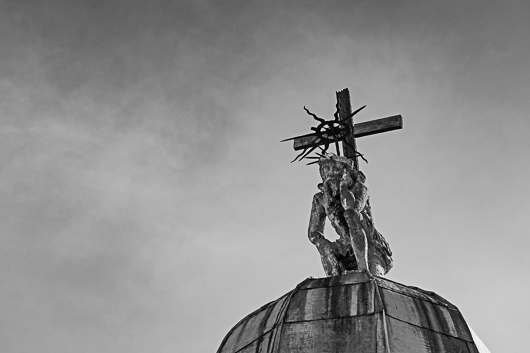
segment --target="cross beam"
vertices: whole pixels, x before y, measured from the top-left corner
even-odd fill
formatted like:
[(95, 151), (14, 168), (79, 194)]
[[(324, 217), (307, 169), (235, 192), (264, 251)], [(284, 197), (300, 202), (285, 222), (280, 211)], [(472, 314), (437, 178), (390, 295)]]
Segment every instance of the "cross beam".
[[(376, 134), (395, 130), (402, 129), (403, 125), (402, 115), (396, 115), (394, 116), (388, 117), (361, 123), (354, 124), (354, 137), (357, 138)], [(294, 140), (294, 150), (300, 150), (318, 145), (317, 141), (319, 137), (311, 136), (306, 137), (301, 137)]]
[[(349, 119), (350, 129), (350, 133), (345, 139), (347, 143), (343, 142), (343, 152), (346, 157), (354, 159), (356, 168), (358, 169), (358, 164), (356, 154), (356, 145), (355, 138), (401, 129), (403, 126), (403, 120), (401, 115), (395, 115), (390, 117), (354, 124), (353, 119)], [(352, 113), (351, 108), (349, 91), (346, 87), (343, 91), (336, 92), (338, 109), (339, 120), (346, 118)], [(294, 139), (294, 150), (300, 150), (314, 147), (322, 144), (317, 136), (307, 136)]]

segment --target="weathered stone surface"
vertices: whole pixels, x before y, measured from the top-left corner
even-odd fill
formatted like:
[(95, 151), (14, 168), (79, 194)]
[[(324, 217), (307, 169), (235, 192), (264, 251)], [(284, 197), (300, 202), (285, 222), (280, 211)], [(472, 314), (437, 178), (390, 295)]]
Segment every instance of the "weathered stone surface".
[[(352, 113), (349, 91), (347, 88), (336, 93), (337, 97), (336, 110), (333, 120), (325, 120), (312, 113), (304, 105), (304, 110), (318, 122), (317, 126), (311, 127), (312, 133), (286, 139), (282, 141), (294, 140), (294, 150), (304, 149), (293, 161), (306, 159), (317, 159), (307, 164), (318, 163), (322, 182), (318, 186), (320, 192), (314, 195), (308, 234), (310, 241), (317, 247), (326, 275), (335, 276), (354, 270), (364, 271), (377, 276), (383, 276), (393, 267), (390, 246), (374, 226), (369, 199), (369, 194), (364, 175), (359, 169), (358, 160), (359, 156), (366, 161), (363, 155), (357, 151), (355, 138), (402, 128), (402, 119), (400, 115), (358, 124), (353, 124), (353, 117), (367, 106), (363, 106)], [(340, 237), (337, 241), (331, 242), (323, 236), (326, 217)], [(330, 145), (335, 145), (336, 154), (326, 152)], [(341, 156), (339, 142), (343, 144), (343, 156)], [(308, 156), (314, 152), (318, 156)], [(315, 152), (320, 147), (321, 153)]]
[[(323, 154), (318, 162), (322, 182), (317, 186), (320, 190), (313, 198), (308, 233), (309, 240), (314, 244), (319, 252), (324, 269), (328, 276), (335, 276), (353, 270), (365, 271), (377, 276), (384, 276), (392, 267), (392, 253), (388, 244), (382, 235), (375, 227), (370, 206), (368, 189), (365, 183), (366, 177), (355, 166), (354, 159), (332, 154)], [(327, 218), (339, 236), (338, 240), (332, 242), (325, 238), (324, 230), (326, 220)]]
[(401, 284), (379, 277), (371, 278), (364, 273), (353, 272), (344, 275), (319, 279), (308, 279), (277, 300), (267, 304), (249, 315), (238, 323), (227, 335), (219, 348), (218, 353), (340, 353), (344, 352), (381, 353), (437, 353), (442, 352), (453, 353), (490, 353), (469, 328), (458, 309), (446, 300), (434, 293)]

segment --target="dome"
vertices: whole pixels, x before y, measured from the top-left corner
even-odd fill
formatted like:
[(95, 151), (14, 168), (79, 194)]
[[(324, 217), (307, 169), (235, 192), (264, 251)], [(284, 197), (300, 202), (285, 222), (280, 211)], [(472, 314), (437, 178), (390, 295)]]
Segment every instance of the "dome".
[(453, 305), (435, 293), (397, 283), (389, 280), (377, 277), (371, 278), (364, 273), (350, 273), (345, 275), (318, 279), (309, 278), (302, 282), (293, 290), (274, 301), (267, 304), (250, 314), (233, 327), (223, 341), (217, 353), (303, 353), (339, 353), (343, 352), (382, 353), (490, 353), (483, 344), (468, 326), (459, 310)]

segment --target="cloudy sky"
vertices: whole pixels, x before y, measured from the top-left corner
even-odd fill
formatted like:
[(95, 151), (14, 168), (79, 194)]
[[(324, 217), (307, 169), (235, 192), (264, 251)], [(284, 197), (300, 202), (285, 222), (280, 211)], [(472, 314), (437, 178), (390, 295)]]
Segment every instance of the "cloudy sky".
[(529, 296), (530, 132), (530, 3), (526, 1), (326, 1), (0, 0), (0, 277), (0, 351), (8, 353), (117, 352), (215, 352), (227, 332), (237, 321), (262, 305), (281, 296), (309, 276), (323, 276), (319, 258), (306, 233), (312, 196), (317, 190), (317, 167), (289, 163), (296, 154), (282, 139), (307, 132), (314, 122), (302, 109), (304, 105), (321, 117), (333, 117), (336, 91), (349, 87), (354, 108), (368, 105), (355, 119), (359, 122), (397, 114), (404, 116), (404, 130), (358, 139), (358, 147), (370, 163), (361, 162), (371, 193), (375, 223), (393, 248), (395, 266), (387, 278), (436, 292), (455, 304), (492, 352), (527, 353), (525, 339), (530, 322)]

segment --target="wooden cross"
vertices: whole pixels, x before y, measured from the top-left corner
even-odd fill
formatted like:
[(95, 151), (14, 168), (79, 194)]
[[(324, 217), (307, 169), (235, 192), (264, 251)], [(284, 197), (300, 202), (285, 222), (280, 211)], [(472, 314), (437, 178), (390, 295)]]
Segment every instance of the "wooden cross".
[[(355, 138), (381, 133), (403, 128), (403, 122), (401, 114), (389, 117), (370, 121), (356, 124), (353, 123), (353, 119), (347, 120), (350, 127), (350, 133), (342, 140), (343, 152), (346, 157), (353, 159), (357, 170), (359, 169), (357, 157)], [(343, 120), (352, 113), (350, 99), (349, 90), (346, 88), (341, 91), (336, 92), (339, 120)], [(300, 150), (314, 147), (322, 144), (317, 136), (306, 136), (294, 138), (294, 150)]]

